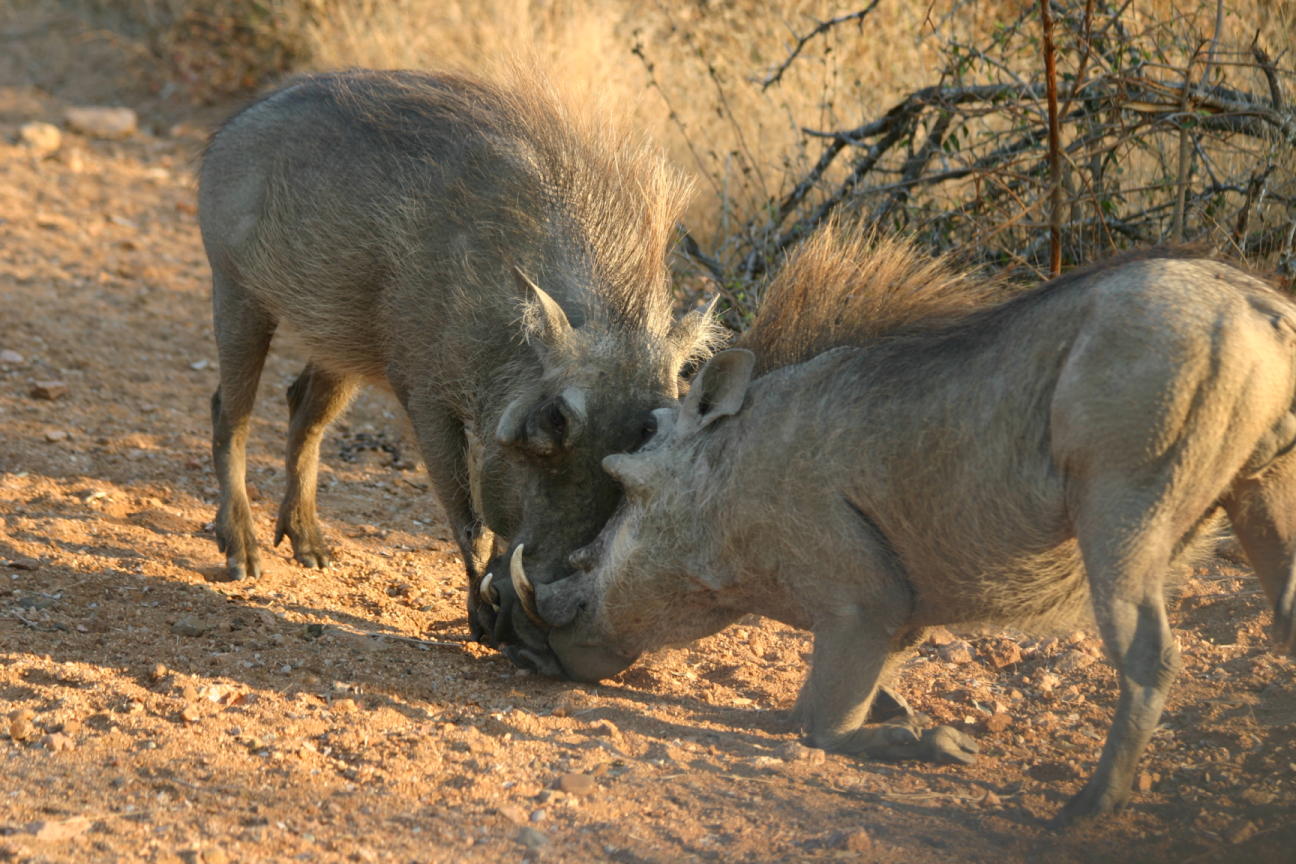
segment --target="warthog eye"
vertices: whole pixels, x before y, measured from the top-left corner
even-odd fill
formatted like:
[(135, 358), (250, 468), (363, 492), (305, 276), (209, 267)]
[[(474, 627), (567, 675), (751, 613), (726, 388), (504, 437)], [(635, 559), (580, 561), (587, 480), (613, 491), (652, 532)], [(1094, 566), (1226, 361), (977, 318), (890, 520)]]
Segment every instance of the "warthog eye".
[(644, 421), (636, 449), (641, 447), (654, 437), (658, 430), (658, 422), (656, 416), (650, 415)]
[(567, 424), (567, 420), (556, 400), (548, 404), (545, 409), (545, 417), (546, 423), (555, 438), (560, 441), (565, 437)]

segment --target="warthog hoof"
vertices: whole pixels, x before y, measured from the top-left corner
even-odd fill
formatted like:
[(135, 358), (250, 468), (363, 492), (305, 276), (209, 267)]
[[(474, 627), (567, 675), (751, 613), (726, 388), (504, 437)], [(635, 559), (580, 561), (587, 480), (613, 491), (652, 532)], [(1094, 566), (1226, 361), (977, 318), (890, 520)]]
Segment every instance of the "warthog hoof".
[(1109, 784), (1100, 785), (1092, 779), (1062, 809), (1062, 810), (1048, 822), (1048, 827), (1054, 830), (1061, 830), (1078, 823), (1120, 809), (1126, 802), (1129, 796), (1128, 789), (1122, 792), (1115, 789)]
[(224, 520), (218, 518), (215, 529), (215, 536), (219, 551), (226, 555), (226, 581), (237, 581), (247, 578), (258, 579), (262, 573), (255, 538), (249, 526), (232, 527), (222, 524)]
[(296, 520), (281, 516), (278, 521), (274, 538), (274, 544), (277, 548), (286, 536), (292, 544), (294, 559), (305, 567), (313, 569), (326, 569), (332, 562), (332, 554), (323, 540), (322, 533), (317, 522), (298, 524)]
[(924, 759), (931, 762), (950, 764), (973, 764), (976, 760), (976, 755), (979, 751), (979, 746), (973, 738), (953, 727), (942, 725), (924, 731), (920, 743), (925, 753)]

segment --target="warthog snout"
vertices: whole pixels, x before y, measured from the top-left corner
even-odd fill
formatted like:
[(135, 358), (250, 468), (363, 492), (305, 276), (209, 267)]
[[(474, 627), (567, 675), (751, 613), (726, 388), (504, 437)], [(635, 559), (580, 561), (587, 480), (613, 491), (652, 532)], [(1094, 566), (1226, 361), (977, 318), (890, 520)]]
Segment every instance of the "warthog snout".
[(586, 622), (593, 591), (590, 577), (578, 572), (554, 583), (533, 583), (525, 571), (523, 544), (518, 544), (508, 557), (507, 578), (502, 573), (503, 555), (493, 561), (479, 588), (481, 601), (490, 605), (496, 612), (495, 637), (514, 664), (551, 676), (592, 683), (615, 675), (632, 665), (638, 655), (627, 655), (591, 636)]

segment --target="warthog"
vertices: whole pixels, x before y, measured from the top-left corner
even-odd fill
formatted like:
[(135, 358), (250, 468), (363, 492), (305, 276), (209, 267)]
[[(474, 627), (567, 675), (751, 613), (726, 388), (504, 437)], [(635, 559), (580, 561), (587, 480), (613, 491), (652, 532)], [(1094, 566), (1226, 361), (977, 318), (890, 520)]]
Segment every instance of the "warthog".
[[(956, 302), (911, 320), (897, 313), (892, 331), (752, 379), (754, 354), (741, 348), (720, 353), (703, 368), (677, 413), (662, 409), (656, 436), (636, 454), (608, 456), (602, 464), (626, 489), (625, 501), (592, 545), (572, 556), (585, 569), (553, 584), (530, 584), (520, 555), (514, 560), (510, 592), (547, 632), (547, 647), (565, 675), (588, 682), (615, 674), (646, 650), (711, 634), (745, 613), (757, 613), (814, 632), (813, 665), (797, 705), (812, 745), (873, 758), (969, 761), (976, 745), (951, 727), (919, 731), (907, 722), (870, 723), (871, 702), (901, 655), (931, 625), (1068, 623), (1091, 607), (1122, 688), (1112, 727), (1094, 775), (1058, 816), (1058, 824), (1115, 809), (1127, 800), (1136, 763), (1155, 727), (1180, 659), (1162, 601), (1166, 579), (1209, 541), (1218, 510), (1227, 514), (1275, 610), (1273, 633), (1280, 648), (1296, 649), (1296, 414), (1296, 305), (1247, 274), (1219, 261), (1153, 251), (1077, 271), (1012, 299), (955, 315)], [(922, 297), (923, 279), (885, 286), (803, 282), (798, 275), (833, 269), (817, 258), (841, 246), (828, 237), (788, 266), (779, 289), (800, 297), (810, 326), (849, 310), (852, 291)], [(798, 325), (794, 316), (770, 324), (752, 347)], [(924, 264), (891, 271), (931, 276)], [(889, 246), (871, 254), (905, 255), (903, 247)], [(542, 658), (546, 644), (532, 644), (526, 650)]]
[(634, 448), (651, 432), (652, 409), (674, 402), (681, 365), (705, 353), (714, 326), (705, 312), (673, 321), (666, 257), (685, 187), (656, 155), (615, 131), (574, 116), (539, 86), (506, 87), (457, 77), (356, 71), (302, 78), (240, 111), (215, 133), (202, 160), (199, 221), (211, 268), (221, 381), (212, 401), (214, 459), (222, 492), (215, 533), (232, 578), (258, 575), (259, 560), (245, 487), (245, 441), (263, 362), (275, 330), (288, 331), (310, 361), (289, 391), (288, 481), (275, 528), (275, 544), (288, 536), (298, 563), (321, 568), (331, 560), (316, 515), (316, 475), (322, 434), (363, 380), (389, 387), (408, 413), (437, 495), (462, 552), (469, 576), (469, 619), (475, 636), (483, 632), (476, 605), (478, 574), (493, 545), (521, 539), (537, 576), (564, 565), (570, 551), (592, 540), (621, 495), (598, 464), (605, 455)]

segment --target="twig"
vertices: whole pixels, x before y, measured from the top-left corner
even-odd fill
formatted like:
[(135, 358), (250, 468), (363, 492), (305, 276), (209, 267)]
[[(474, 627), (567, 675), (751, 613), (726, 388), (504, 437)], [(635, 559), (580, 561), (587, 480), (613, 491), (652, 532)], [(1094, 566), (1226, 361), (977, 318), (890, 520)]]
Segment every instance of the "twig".
[(1061, 271), (1061, 234), (1063, 199), (1062, 192), (1056, 63), (1053, 39), (1053, 25), (1049, 7), (1049, 0), (1040, 0), (1041, 17), (1048, 111), (1048, 126), (1050, 190), (1050, 275), (1057, 276)]
[(862, 21), (878, 4), (881, 0), (873, 0), (866, 8), (821, 22), (812, 30), (804, 36), (800, 37), (787, 58), (768, 76), (762, 82), (762, 91), (766, 90), (775, 83), (781, 80), (783, 75), (810, 40), (836, 26), (852, 21)]

